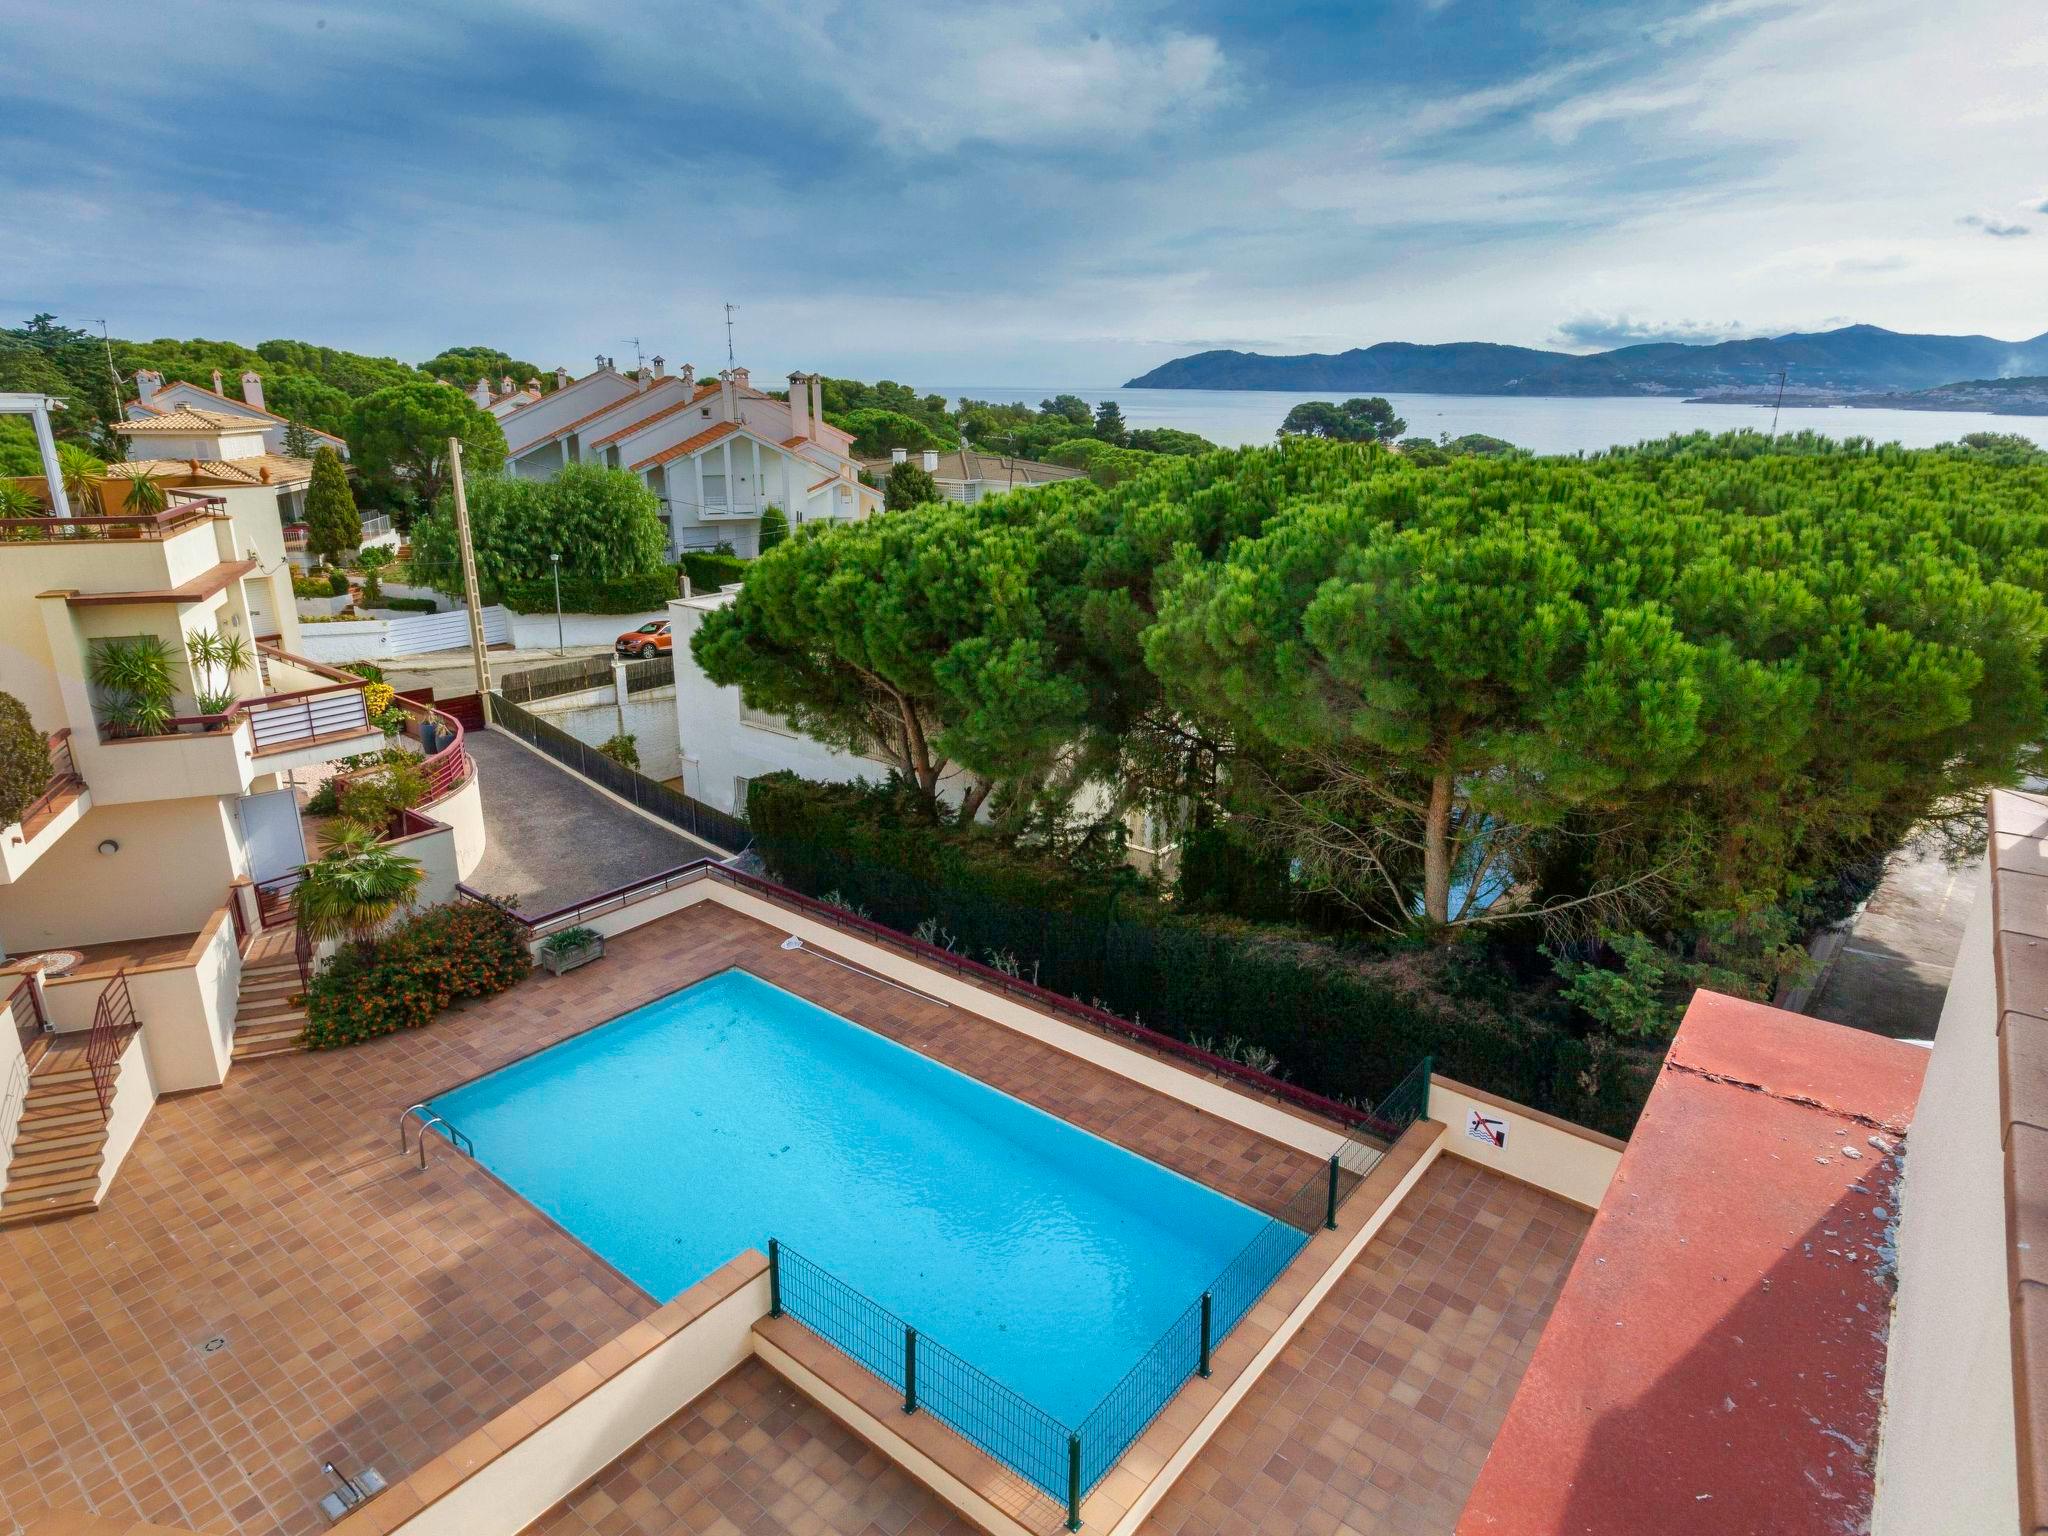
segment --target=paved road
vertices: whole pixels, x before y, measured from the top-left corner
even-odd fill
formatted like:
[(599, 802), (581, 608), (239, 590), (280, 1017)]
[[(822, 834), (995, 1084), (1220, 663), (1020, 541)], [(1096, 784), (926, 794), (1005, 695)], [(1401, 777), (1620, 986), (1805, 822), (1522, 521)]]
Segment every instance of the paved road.
[(700, 857), (724, 855), (619, 804), (574, 775), (499, 731), (469, 733), (466, 745), (477, 763), (488, 842), (485, 856), (466, 884), (530, 913), (556, 909)]
[(1857, 920), (1808, 1011), (1818, 1017), (1898, 1038), (1933, 1039), (1982, 866), (1982, 857), (1960, 866), (1949, 866), (1930, 842), (1910, 843), (1891, 858), (1884, 877)]

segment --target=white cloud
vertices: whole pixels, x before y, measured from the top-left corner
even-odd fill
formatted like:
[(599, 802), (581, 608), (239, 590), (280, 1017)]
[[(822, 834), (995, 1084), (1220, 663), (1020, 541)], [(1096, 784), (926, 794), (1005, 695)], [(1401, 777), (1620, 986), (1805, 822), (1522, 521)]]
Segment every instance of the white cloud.
[(1533, 122), (1538, 130), (1566, 145), (1588, 128), (1606, 122), (1663, 114), (1699, 103), (1703, 92), (1696, 86), (1679, 84), (1660, 88), (1641, 89), (1633, 86), (1588, 93), (1537, 114)]

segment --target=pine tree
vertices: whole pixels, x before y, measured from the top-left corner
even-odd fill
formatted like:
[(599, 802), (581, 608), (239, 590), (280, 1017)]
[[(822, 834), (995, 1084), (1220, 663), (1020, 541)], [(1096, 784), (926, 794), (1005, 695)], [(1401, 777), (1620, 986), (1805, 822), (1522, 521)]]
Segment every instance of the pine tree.
[(313, 455), (313, 474), (306, 504), (309, 549), (329, 563), (360, 546), (361, 522), (342, 463), (333, 449), (322, 445)]
[(283, 448), (285, 456), (301, 459), (311, 459), (314, 454), (314, 442), (311, 434), (301, 422), (295, 418), (289, 422), (284, 435)]

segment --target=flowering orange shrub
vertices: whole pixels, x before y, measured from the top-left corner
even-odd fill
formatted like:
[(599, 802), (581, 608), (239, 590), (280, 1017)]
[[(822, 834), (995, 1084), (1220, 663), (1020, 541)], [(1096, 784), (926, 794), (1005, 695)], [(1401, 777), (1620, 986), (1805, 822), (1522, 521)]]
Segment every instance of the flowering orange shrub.
[(367, 956), (350, 947), (336, 953), (313, 983), (308, 999), (309, 1022), (304, 1039), (311, 1048), (332, 1048), (424, 1025), (459, 999), (491, 995), (511, 987), (532, 968), (521, 925), (499, 909), (467, 901), (430, 908), (400, 924)]

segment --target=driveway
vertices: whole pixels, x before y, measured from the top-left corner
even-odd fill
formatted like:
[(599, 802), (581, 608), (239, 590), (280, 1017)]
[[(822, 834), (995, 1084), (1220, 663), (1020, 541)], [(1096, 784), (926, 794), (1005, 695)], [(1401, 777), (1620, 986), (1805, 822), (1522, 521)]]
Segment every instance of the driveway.
[(1946, 863), (1932, 839), (1921, 839), (1903, 846), (1889, 861), (1882, 880), (1860, 913), (1806, 1011), (1819, 1018), (1899, 1038), (1931, 1040), (1934, 1036), (1982, 866), (1982, 855), (1956, 867)]
[(724, 858), (724, 854), (625, 807), (555, 763), (502, 732), (469, 732), (465, 743), (477, 764), (488, 843), (484, 857), (466, 884), (531, 914), (557, 909), (702, 857)]

